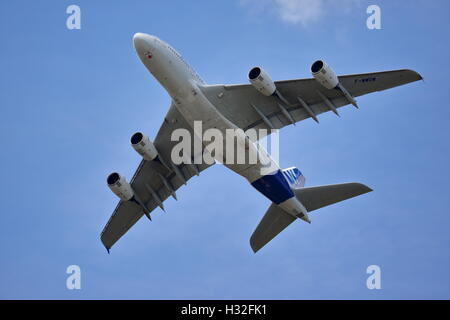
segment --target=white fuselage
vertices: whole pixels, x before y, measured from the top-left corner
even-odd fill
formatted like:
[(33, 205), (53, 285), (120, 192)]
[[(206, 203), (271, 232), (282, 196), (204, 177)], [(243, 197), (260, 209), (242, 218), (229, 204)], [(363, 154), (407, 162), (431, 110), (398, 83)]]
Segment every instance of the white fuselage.
[[(147, 34), (137, 33), (133, 38), (135, 48), (142, 62), (151, 73), (161, 84), (166, 89), (173, 101), (175, 106), (194, 131), (194, 121), (201, 121), (202, 125), (202, 131), (215, 128), (223, 132), (224, 140), (226, 136), (224, 132), (228, 129), (238, 129), (238, 127), (224, 117), (204, 95), (199, 87), (206, 84), (184, 60), (179, 53), (166, 43), (156, 37)], [(242, 164), (223, 163), (229, 168), (244, 177), (251, 183), (261, 177), (261, 164), (258, 162), (250, 165)], [(246, 139), (246, 135), (238, 136), (242, 144)], [(257, 147), (251, 142), (249, 146), (257, 152)], [(202, 140), (201, 132), (193, 132)], [(224, 145), (227, 143), (223, 141)]]
[[(200, 87), (205, 85), (204, 81), (197, 74), (184, 60), (178, 52), (169, 45), (156, 37), (146, 34), (140, 33), (136, 33), (133, 38), (134, 46), (142, 62), (150, 72), (160, 83), (165, 88), (172, 99), (176, 108), (192, 128), (199, 139), (203, 141), (202, 136), (202, 132), (195, 132), (194, 121), (201, 121), (203, 130), (214, 128), (218, 129), (222, 132), (225, 140), (225, 131), (228, 129), (238, 129), (238, 127), (223, 116), (207, 98), (203, 94)], [(265, 175), (263, 167), (267, 167), (267, 163), (263, 164), (258, 161), (253, 164), (236, 164), (224, 163), (225, 166), (247, 179), (251, 184)], [(303, 212), (306, 216), (306, 211), (296, 198), (292, 198), (279, 205), (285, 210), (297, 216)], [(253, 142), (249, 141), (249, 153), (259, 153), (258, 148)], [(278, 164), (269, 156), (270, 166), (274, 171), (279, 170)], [(249, 138), (243, 134), (237, 137), (237, 143), (243, 144)], [(226, 141), (223, 141), (223, 145), (226, 145)]]

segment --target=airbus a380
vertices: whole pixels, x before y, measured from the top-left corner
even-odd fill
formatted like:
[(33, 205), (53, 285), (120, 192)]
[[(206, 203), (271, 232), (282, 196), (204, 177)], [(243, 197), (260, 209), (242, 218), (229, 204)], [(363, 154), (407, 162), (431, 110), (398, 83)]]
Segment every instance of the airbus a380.
[[(137, 32), (132, 39), (138, 56), (146, 68), (167, 91), (172, 99), (172, 104), (153, 142), (140, 131), (131, 136), (131, 146), (143, 157), (130, 183), (119, 173), (112, 173), (107, 178), (107, 185), (121, 199), (101, 234), (101, 240), (108, 251), (144, 214), (151, 220), (151, 213), (157, 206), (164, 210), (163, 202), (170, 196), (176, 198), (176, 190), (212, 164), (188, 162), (177, 164), (171, 159), (172, 150), (176, 143), (170, 138), (175, 129), (187, 129), (194, 138), (202, 139), (194, 127), (194, 121), (201, 121), (203, 130), (214, 128), (222, 132), (228, 129), (242, 129), (237, 137), (238, 144), (245, 144), (249, 154), (259, 154), (260, 150), (255, 141), (249, 139), (244, 132), (250, 129), (278, 129), (309, 118), (319, 123), (318, 114), (330, 111), (338, 115), (338, 108), (350, 104), (358, 108), (355, 97), (423, 79), (417, 72), (410, 70), (400, 70), (339, 76), (321, 59), (311, 65), (312, 78), (275, 81), (260, 67), (252, 68), (248, 75), (250, 84), (226, 85), (207, 85), (172, 46), (154, 36)], [(256, 189), (272, 202), (250, 239), (251, 247), (255, 253), (298, 218), (310, 223), (309, 212), (372, 191), (369, 187), (359, 183), (349, 183), (311, 187), (304, 187), (304, 175), (296, 168), (281, 169), (268, 154), (268, 162), (257, 161), (250, 163), (223, 162), (225, 166), (243, 177)], [(208, 151), (208, 145), (202, 141), (204, 150)], [(267, 167), (272, 168), (271, 172), (267, 172)]]

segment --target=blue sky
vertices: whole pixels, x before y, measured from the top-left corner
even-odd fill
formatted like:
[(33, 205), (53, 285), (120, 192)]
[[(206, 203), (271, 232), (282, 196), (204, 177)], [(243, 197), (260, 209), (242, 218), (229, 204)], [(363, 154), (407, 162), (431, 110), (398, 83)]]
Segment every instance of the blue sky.
[[(448, 72), (450, 4), (446, 1), (344, 1), (339, 4), (324, 0), (318, 5), (292, 6), (292, 1), (85, 1), (3, 1), (0, 5), (0, 31), (2, 46), (0, 53), (0, 139), (2, 147), (0, 197), (0, 298), (115, 299), (350, 299), (450, 298), (449, 134)], [(325, 59), (339, 75), (406, 68), (418, 70), (426, 81), (359, 98), (360, 111), (346, 106), (338, 119), (333, 113), (320, 116), (320, 125), (308, 120), (280, 132), (280, 158), (282, 167), (297, 166), (304, 172), (308, 186), (353, 181), (363, 182), (373, 188), (375, 192), (311, 213), (312, 225), (297, 221), (255, 256), (249, 247), (249, 237), (270, 203), (243, 179), (220, 165), (194, 178), (177, 193), (179, 201), (169, 199), (165, 204), (167, 213), (155, 212), (152, 224), (143, 218), (107, 255), (98, 237), (118, 201), (105, 184), (106, 175), (117, 170), (130, 178), (140, 160), (127, 141), (133, 132), (142, 130), (154, 138), (171, 101), (166, 93), (141, 64), (132, 47), (132, 36), (136, 31), (154, 34), (174, 46), (208, 83), (246, 83), (247, 70), (256, 65), (263, 66), (275, 80), (309, 77), (309, 65), (318, 58)], [(82, 290), (66, 290), (66, 267), (73, 264), (81, 266)], [(366, 268), (375, 263), (382, 270), (382, 290), (366, 289)], [(67, 30), (65, 9), (72, 3), (81, 6), (81, 30)], [(366, 9), (369, 4), (378, 4), (382, 11), (382, 30), (368, 30)]]

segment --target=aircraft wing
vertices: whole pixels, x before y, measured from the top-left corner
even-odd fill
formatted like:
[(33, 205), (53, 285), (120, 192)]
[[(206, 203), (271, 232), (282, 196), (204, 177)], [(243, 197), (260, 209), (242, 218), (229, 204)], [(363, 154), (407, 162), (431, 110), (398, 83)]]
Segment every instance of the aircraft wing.
[[(130, 183), (135, 193), (151, 212), (158, 206), (163, 207), (163, 201), (172, 195), (176, 198), (175, 191), (184, 184), (192, 177), (211, 166), (207, 164), (182, 164), (176, 167), (170, 160), (173, 146), (179, 142), (171, 140), (171, 134), (176, 129), (182, 128), (190, 131), (193, 138), (194, 136), (191, 128), (172, 104), (156, 137), (154, 143), (158, 151), (159, 156), (165, 164), (164, 165), (156, 161), (150, 161), (142, 160), (135, 173)], [(113, 213), (101, 234), (101, 240), (108, 251), (144, 214), (142, 207), (133, 202), (120, 200)]]
[[(245, 131), (250, 128), (261, 129), (279, 129), (285, 126), (311, 117), (318, 122), (318, 115), (325, 112), (332, 111), (338, 113), (337, 109), (351, 103), (342, 91), (334, 89), (328, 90), (314, 79), (309, 79), (299, 79), (280, 81), (274, 81), (277, 89), (285, 99), (284, 103), (275, 96), (265, 96), (255, 89), (251, 84), (231, 85), (207, 85), (201, 88), (204, 94), (226, 118)], [(369, 93), (384, 90), (423, 79), (417, 72), (410, 70), (396, 70), (391, 71), (361, 74), (347, 75), (338, 77), (341, 85), (349, 92), (351, 96), (356, 97)]]

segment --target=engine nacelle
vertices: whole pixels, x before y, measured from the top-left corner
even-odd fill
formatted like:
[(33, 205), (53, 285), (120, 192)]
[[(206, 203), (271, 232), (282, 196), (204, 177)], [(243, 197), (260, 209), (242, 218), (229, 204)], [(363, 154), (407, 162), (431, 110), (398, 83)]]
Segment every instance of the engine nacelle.
[(107, 177), (107, 183), (112, 192), (118, 196), (121, 200), (126, 201), (127, 201), (133, 198), (134, 194), (133, 190), (130, 185), (123, 176), (115, 172), (114, 172)]
[(312, 74), (317, 81), (323, 86), (328, 89), (334, 89), (339, 83), (338, 77), (337, 76), (334, 72), (324, 61), (320, 60), (318, 60), (312, 64), (311, 69)]
[(250, 71), (248, 75), (249, 80), (252, 85), (260, 92), (264, 95), (266, 96), (270, 96), (274, 94), (276, 90), (276, 87), (274, 83), (270, 77), (262, 68), (258, 67), (253, 67)]
[(151, 161), (155, 159), (158, 155), (156, 148), (151, 140), (140, 132), (136, 132), (130, 139), (132, 146), (136, 151), (138, 153), (146, 160)]

